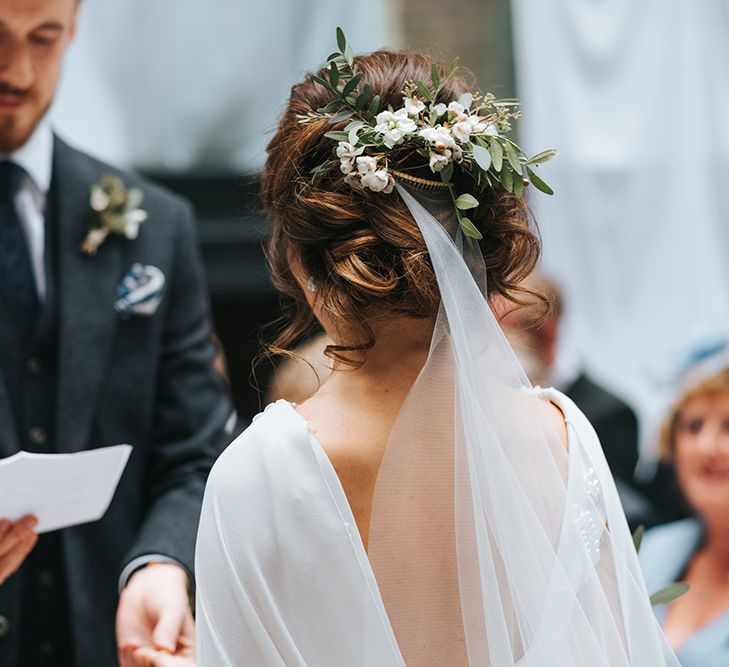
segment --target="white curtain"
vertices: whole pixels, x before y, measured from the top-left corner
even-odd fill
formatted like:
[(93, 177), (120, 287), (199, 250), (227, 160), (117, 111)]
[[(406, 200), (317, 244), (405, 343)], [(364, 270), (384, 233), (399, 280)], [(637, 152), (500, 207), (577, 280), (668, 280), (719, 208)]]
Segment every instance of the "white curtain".
[(214, 0), (206, 2), (181, 2), (177, 0), (96, 0), (82, 4), (79, 33), (68, 55), (63, 81), (53, 110), (53, 121), (60, 134), (88, 152), (117, 164), (181, 172), (194, 167), (214, 171), (252, 172), (262, 167), (268, 135), (273, 130), (292, 85), (307, 71), (321, 65), (328, 54), (336, 48), (335, 27), (340, 24), (358, 52), (392, 45), (385, 0), (370, 0), (366, 3), (344, 3), (337, 0)]
[(729, 1), (635, 0), (512, 0), (518, 87), (525, 114), (519, 130), (526, 152), (556, 147), (560, 156), (542, 172), (558, 194), (553, 198), (535, 197), (532, 201), (544, 239), (544, 271), (556, 278), (565, 290), (568, 309), (562, 353), (565, 360), (578, 356), (590, 372), (634, 403), (645, 424), (643, 460), (649, 462), (655, 425), (669, 392), (662, 382), (677, 357), (673, 352), (692, 331), (729, 315)]

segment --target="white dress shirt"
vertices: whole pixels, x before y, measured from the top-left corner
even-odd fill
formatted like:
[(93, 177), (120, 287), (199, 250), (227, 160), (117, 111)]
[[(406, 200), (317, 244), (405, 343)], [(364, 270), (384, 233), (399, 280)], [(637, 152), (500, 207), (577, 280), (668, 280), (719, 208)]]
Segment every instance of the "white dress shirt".
[(39, 299), (43, 302), (46, 292), (46, 281), (44, 259), (45, 233), (44, 224), (44, 214), (47, 197), (51, 182), (53, 151), (53, 136), (49, 123), (44, 119), (40, 123), (30, 138), (21, 148), (10, 154), (0, 154), (0, 161), (10, 160), (27, 172), (15, 199), (16, 208), (30, 254), (32, 267)]

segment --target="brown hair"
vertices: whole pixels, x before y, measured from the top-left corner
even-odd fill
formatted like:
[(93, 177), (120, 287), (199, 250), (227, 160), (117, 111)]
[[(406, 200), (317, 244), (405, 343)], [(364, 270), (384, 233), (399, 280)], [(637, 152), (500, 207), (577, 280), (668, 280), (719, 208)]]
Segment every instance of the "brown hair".
[(676, 435), (676, 428), (682, 411), (688, 403), (696, 398), (724, 393), (729, 393), (729, 366), (728, 366), (704, 379), (681, 395), (673, 405), (670, 412), (663, 422), (658, 444), (659, 453), (662, 461), (671, 462), (675, 453)]
[[(292, 261), (317, 283), (317, 302), (328, 316), (348, 330), (362, 332), (358, 338), (342, 346), (329, 346), (327, 355), (347, 361), (343, 351), (370, 348), (375, 340), (370, 324), (379, 316), (406, 316), (432, 319), (437, 313), (440, 297), (422, 234), (397, 192), (389, 194), (356, 191), (347, 184), (336, 166), (313, 184), (309, 171), (332, 156), (334, 142), (323, 134), (346, 124), (329, 126), (326, 119), (303, 124), (297, 118), (325, 106), (333, 97), (328, 91), (308, 78), (293, 88), (288, 105), (268, 146), (268, 157), (262, 176), (261, 198), (273, 229), (267, 251), (274, 287), (284, 296), (284, 327), (268, 351), (284, 354), (313, 328), (314, 316), (291, 270)], [(508, 296), (531, 271), (539, 256), (539, 240), (531, 227), (526, 203), (507, 192), (490, 190), (476, 193), (481, 205), (468, 216), (484, 236), (480, 243), (486, 266), (489, 293)], [(375, 95), (381, 97), (381, 108), (403, 106), (402, 91), (409, 80), (429, 81), (432, 59), (415, 52), (380, 51), (356, 58), (356, 64)], [(390, 167), (434, 180), (428, 168), (421, 170), (410, 152), (390, 153)], [(442, 89), (438, 102), (450, 102), (470, 88), (465, 77), (456, 76)], [(473, 192), (474, 183), (456, 172), (454, 179), (458, 194)], [(442, 63), (436, 63), (443, 79), (446, 69)]]

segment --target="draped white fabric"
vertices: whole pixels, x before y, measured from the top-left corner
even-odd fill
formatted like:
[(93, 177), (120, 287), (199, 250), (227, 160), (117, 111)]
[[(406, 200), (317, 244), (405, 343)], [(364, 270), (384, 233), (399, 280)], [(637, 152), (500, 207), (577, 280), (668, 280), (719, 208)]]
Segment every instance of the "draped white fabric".
[(542, 170), (557, 193), (553, 199), (538, 197), (533, 202), (544, 240), (544, 269), (564, 287), (568, 307), (564, 347), (570, 356), (581, 355), (590, 372), (634, 402), (647, 420), (649, 442), (654, 419), (664, 406), (659, 381), (688, 331), (729, 316), (729, 71), (729, 1), (700, 2), (662, 0), (597, 2), (593, 0), (512, 0), (518, 87), (525, 113), (519, 129), (526, 151), (547, 146), (558, 148), (561, 156)]
[(95, 0), (81, 4), (80, 29), (69, 53), (52, 119), (60, 134), (91, 154), (121, 165), (176, 171), (197, 167), (215, 172), (258, 172), (265, 157), (264, 148), (292, 84), (300, 80), (305, 72), (321, 66), (321, 43), (327, 43), (335, 25), (341, 25), (357, 48), (372, 50), (391, 44), (392, 36), (387, 33), (389, 10), (384, 0), (371, 0), (366, 3), (344, 3), (337, 0), (293, 0), (190, 2), (175, 0)]
[[(439, 665), (600, 667), (678, 667), (653, 616), (633, 545), (604, 455), (593, 429), (573, 403), (556, 391), (531, 388), (485, 300), (483, 259), (467, 247), (464, 256), (446, 231), (456, 228), (449, 197), (418, 194), (418, 199), (398, 185), (397, 189), (424, 235), (443, 301), (427, 361), (401, 409), (391, 431), (375, 485), (366, 556), (335, 472), (299, 416), (281, 403), (256, 422), (221, 457), (210, 476), (202, 511), (197, 553), (199, 663), (205, 667), (250, 663), (265, 665)], [(557, 404), (567, 423), (568, 447), (560, 440), (546, 402)]]

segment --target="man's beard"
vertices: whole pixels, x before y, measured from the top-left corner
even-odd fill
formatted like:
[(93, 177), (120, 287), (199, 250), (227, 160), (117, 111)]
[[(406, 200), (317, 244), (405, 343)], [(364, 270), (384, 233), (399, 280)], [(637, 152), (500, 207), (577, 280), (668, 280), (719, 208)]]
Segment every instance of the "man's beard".
[[(23, 114), (4, 116), (0, 114), (0, 153), (10, 153), (14, 152), (23, 146), (30, 138), (37, 127), (48, 111), (51, 105), (51, 100), (46, 105), (39, 110), (31, 123), (24, 127), (19, 125), (26, 122), (27, 115)], [(20, 93), (22, 94), (24, 105), (32, 105), (34, 98), (29, 92)], [(18, 94), (16, 91), (8, 90), (7, 87), (0, 84), (0, 94)]]

